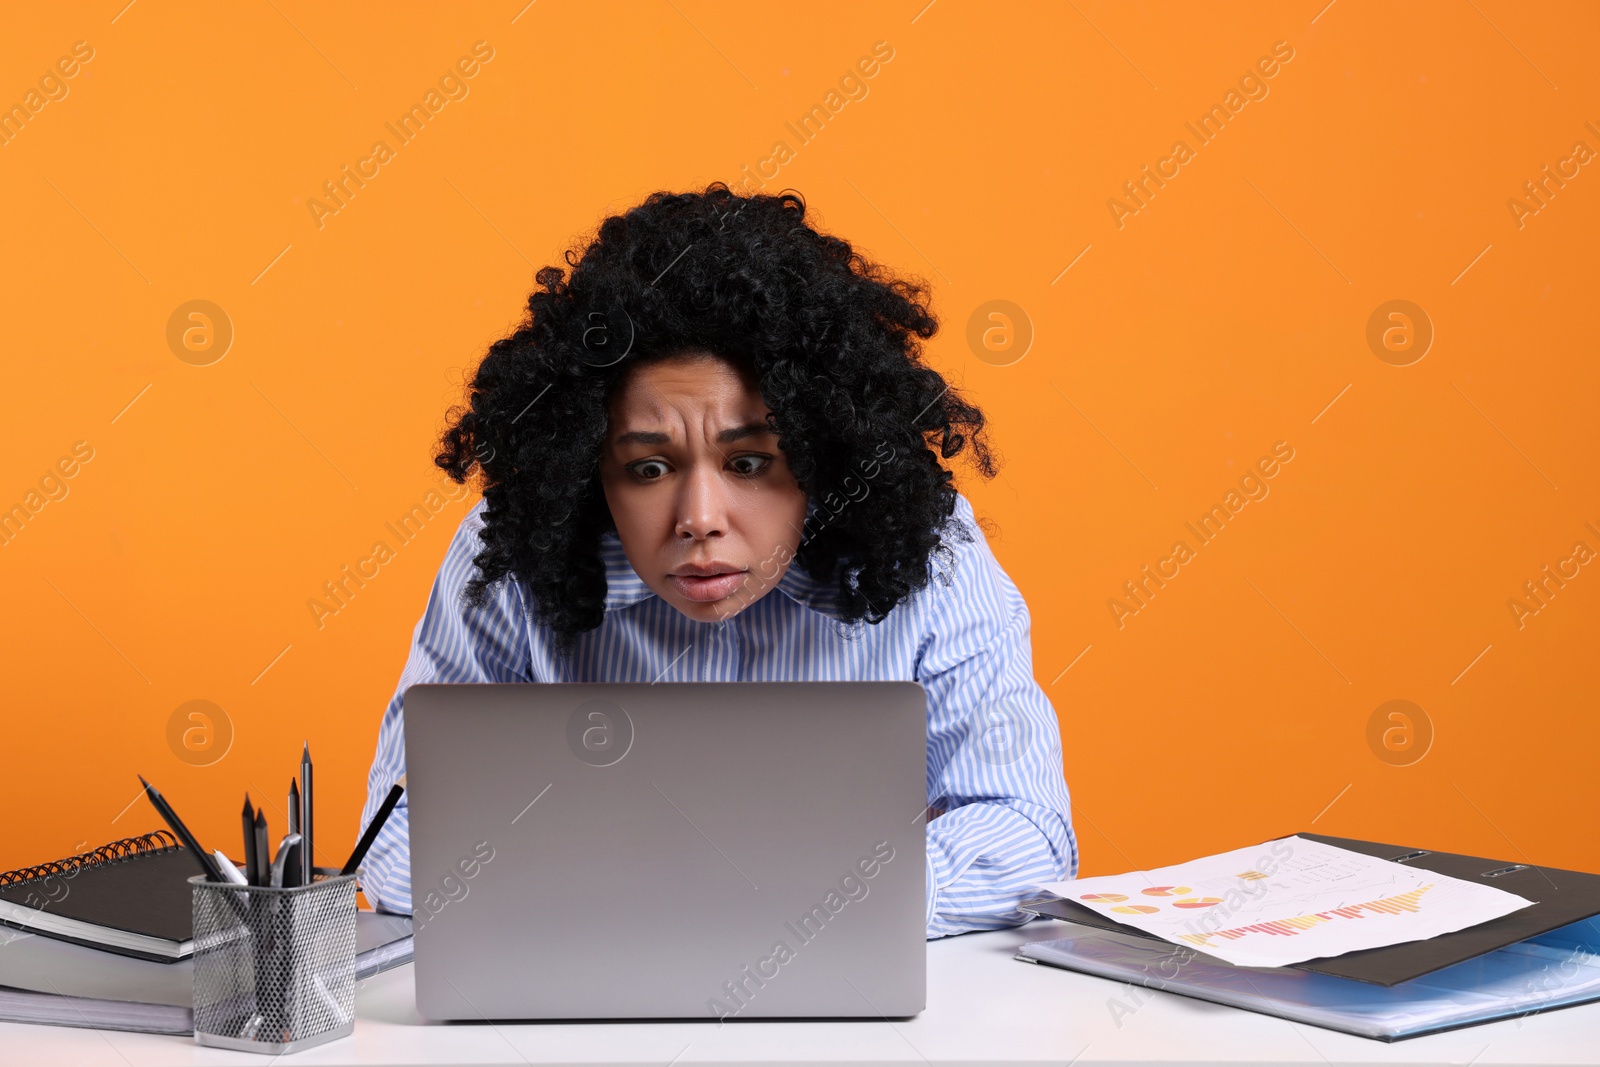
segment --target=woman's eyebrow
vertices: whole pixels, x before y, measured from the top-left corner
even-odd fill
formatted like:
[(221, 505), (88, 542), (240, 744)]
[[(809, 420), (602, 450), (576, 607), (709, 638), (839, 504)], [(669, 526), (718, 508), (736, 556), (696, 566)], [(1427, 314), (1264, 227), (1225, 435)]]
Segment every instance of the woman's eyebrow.
[[(648, 445), (663, 445), (672, 443), (670, 437), (663, 432), (635, 430), (623, 433), (616, 438), (614, 444), (618, 446), (633, 443)], [(718, 443), (731, 443), (749, 437), (772, 433), (771, 429), (766, 423), (749, 423), (744, 425), (719, 432), (716, 439)]]

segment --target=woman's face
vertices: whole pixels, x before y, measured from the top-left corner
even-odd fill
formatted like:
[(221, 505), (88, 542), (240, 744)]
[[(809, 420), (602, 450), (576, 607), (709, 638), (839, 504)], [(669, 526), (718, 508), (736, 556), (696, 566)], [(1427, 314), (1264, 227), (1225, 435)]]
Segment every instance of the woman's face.
[(731, 364), (708, 354), (698, 353), (636, 367), (619, 385), (608, 406), (608, 429), (599, 460), (603, 489), (627, 559), (649, 588), (692, 620), (714, 622), (729, 618), (771, 590), (786, 572), (800, 541), (808, 498), (795, 479), (766, 420), (769, 411), (754, 380)]

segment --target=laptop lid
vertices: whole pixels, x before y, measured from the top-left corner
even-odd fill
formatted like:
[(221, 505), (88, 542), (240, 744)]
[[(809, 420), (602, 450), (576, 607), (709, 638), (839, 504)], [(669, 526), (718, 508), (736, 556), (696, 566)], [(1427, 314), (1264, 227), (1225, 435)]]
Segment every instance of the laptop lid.
[(404, 694), (417, 1006), (429, 1019), (869, 1017), (914, 1015), (925, 1006), (926, 693), (919, 682), (602, 683), (413, 685)]

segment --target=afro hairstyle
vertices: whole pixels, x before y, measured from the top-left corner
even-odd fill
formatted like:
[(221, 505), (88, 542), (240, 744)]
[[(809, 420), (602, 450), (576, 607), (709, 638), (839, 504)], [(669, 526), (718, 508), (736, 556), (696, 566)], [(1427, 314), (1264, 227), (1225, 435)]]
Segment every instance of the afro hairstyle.
[(615, 527), (600, 483), (599, 458), (607, 430), (607, 404), (619, 383), (635, 366), (676, 356), (708, 352), (754, 374), (785, 458), (813, 509), (794, 558), (813, 579), (836, 589), (841, 619), (876, 623), (932, 578), (931, 556), (950, 554), (946, 538), (971, 539), (958, 523), (949, 523), (958, 496), (946, 462), (963, 454), (986, 479), (996, 475), (983, 413), (923, 361), (922, 343), (938, 331), (926, 284), (903, 279), (805, 221), (806, 205), (798, 192), (742, 195), (715, 181), (702, 192), (654, 192), (635, 207), (602, 220), (593, 239), (564, 253), (568, 268), (544, 266), (516, 330), (492, 343), (470, 378), (467, 403), (451, 408), (433, 462), (458, 484), (478, 473), (484, 525), (465, 599), (481, 608), (490, 585), (508, 577), (523, 584), (530, 610), (569, 654), (578, 635), (602, 624), (607, 586), (599, 539)]

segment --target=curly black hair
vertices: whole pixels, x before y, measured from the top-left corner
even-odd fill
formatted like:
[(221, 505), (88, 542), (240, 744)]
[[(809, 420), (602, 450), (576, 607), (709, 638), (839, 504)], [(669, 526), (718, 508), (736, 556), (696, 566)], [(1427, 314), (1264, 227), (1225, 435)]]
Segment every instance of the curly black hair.
[[(599, 459), (607, 428), (607, 403), (620, 381), (637, 365), (688, 353), (710, 353), (753, 372), (791, 471), (817, 508), (794, 557), (816, 580), (837, 584), (842, 619), (875, 623), (930, 579), (929, 557), (949, 552), (944, 537), (967, 538), (957, 524), (947, 524), (958, 496), (943, 462), (970, 450), (970, 462), (987, 479), (996, 474), (982, 413), (922, 360), (922, 342), (938, 331), (926, 284), (898, 278), (839, 239), (805, 223), (806, 204), (797, 192), (742, 195), (715, 181), (702, 192), (653, 192), (638, 206), (604, 219), (585, 248), (564, 253), (571, 275), (552, 265), (539, 269), (524, 318), (513, 333), (492, 343), (469, 383), (470, 404), (452, 407), (433, 462), (459, 484), (478, 470), (485, 504), (482, 546), (464, 596), (482, 607), (488, 586), (508, 575), (524, 584), (530, 605), (567, 653), (578, 635), (602, 624), (607, 587), (598, 541), (614, 525), (600, 484)], [(857, 503), (850, 487), (869, 466), (873, 485)]]

